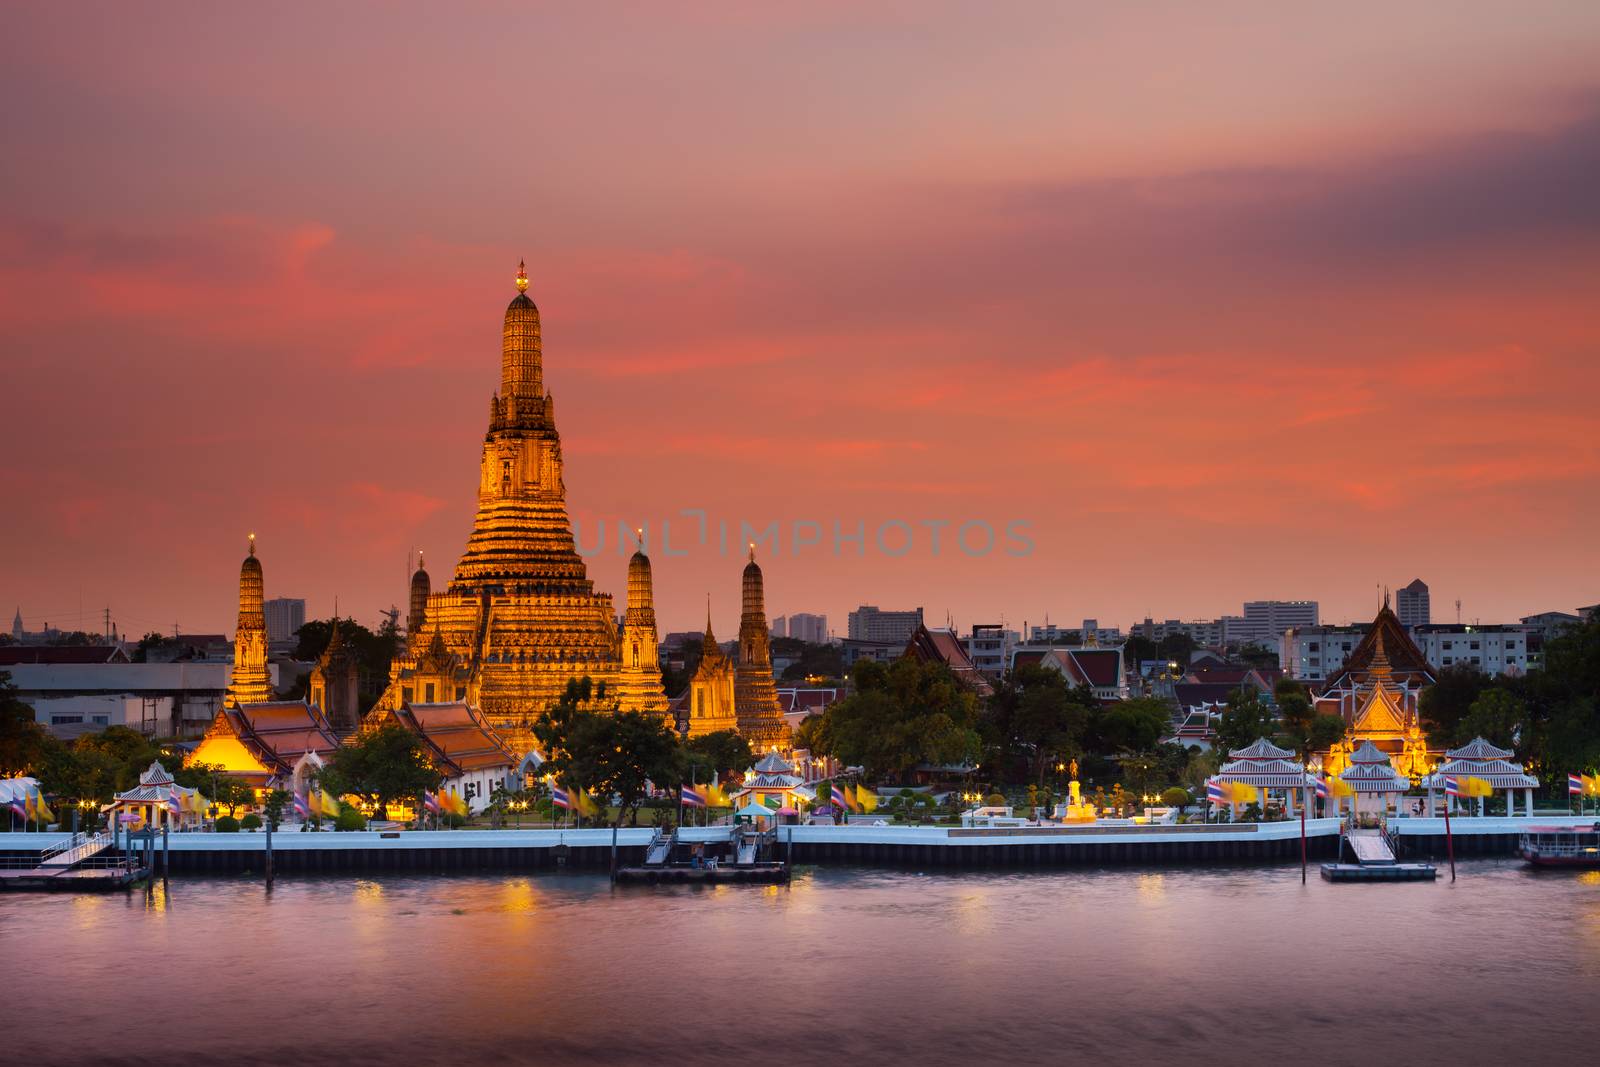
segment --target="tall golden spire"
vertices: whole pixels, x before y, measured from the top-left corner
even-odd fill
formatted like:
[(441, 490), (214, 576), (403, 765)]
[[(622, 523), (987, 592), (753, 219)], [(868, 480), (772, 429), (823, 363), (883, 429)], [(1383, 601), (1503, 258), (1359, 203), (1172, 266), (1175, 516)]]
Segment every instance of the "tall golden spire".
[(272, 698), (270, 679), (266, 663), (267, 643), (264, 616), (264, 579), (262, 566), (255, 554), (255, 534), (251, 533), (248, 540), (248, 554), (240, 567), (238, 609), (233, 668), (225, 701), (231, 706), (268, 701)]
[(526, 293), (528, 286), (528, 280), (525, 267), (525, 261), (519, 261), (519, 266), (516, 278), (516, 286), (519, 293)]

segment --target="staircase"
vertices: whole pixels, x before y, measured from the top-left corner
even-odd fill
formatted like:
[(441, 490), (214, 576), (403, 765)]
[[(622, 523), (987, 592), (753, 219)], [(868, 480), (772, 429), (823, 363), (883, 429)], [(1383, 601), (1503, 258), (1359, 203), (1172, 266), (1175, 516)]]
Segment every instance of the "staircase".
[(67, 841), (43, 851), (40, 856), (39, 867), (44, 868), (70, 868), (102, 852), (111, 846), (112, 840), (110, 833), (102, 832), (91, 837), (81, 833), (75, 834)]
[(645, 866), (664, 866), (668, 864), (675, 844), (677, 835), (675, 829), (671, 837), (664, 837), (661, 831), (657, 830), (646, 850)]

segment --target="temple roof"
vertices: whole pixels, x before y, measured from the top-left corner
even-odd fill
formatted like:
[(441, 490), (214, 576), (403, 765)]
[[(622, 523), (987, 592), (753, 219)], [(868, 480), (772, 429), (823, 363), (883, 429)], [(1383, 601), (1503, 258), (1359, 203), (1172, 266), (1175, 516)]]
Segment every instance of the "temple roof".
[(517, 756), (500, 736), (476, 710), (465, 702), (445, 703), (409, 703), (391, 714), (392, 720), (416, 733), (429, 748), (447, 777), (459, 777), (472, 771), (518, 764)]
[(1540, 783), (1538, 778), (1525, 772), (1521, 766), (1504, 760), (1450, 759), (1438, 766), (1433, 773), (1423, 779), (1423, 784), (1433, 788), (1443, 786), (1446, 775), (1457, 775), (1483, 778), (1495, 789), (1518, 788), (1537, 788)]
[(946, 664), (959, 681), (981, 696), (993, 695), (993, 687), (976, 668), (962, 643), (952, 630), (944, 629), (930, 629), (925, 625), (918, 624), (902, 656)]
[(294, 701), (245, 704), (220, 709), (201, 742), (189, 756), (193, 762), (206, 762), (207, 742), (234, 739), (259, 766), (260, 770), (224, 765), (226, 772), (239, 776), (292, 774), (294, 764), (307, 753), (330, 754), (340, 745), (327, 719), (317, 706)]
[(1121, 654), (1117, 648), (1052, 648), (1046, 654), (1040, 665), (1052, 661), (1059, 665), (1062, 672), (1071, 682), (1102, 688), (1119, 686), (1121, 682), (1120, 674)]
[(1352, 675), (1379, 677), (1383, 680), (1418, 681), (1429, 684), (1436, 680), (1434, 672), (1420, 649), (1412, 640), (1386, 601), (1356, 648), (1346, 657), (1342, 668), (1327, 681), (1324, 689), (1333, 689), (1350, 681)]
[(1242, 749), (1229, 751), (1229, 759), (1240, 760), (1293, 760), (1295, 756), (1294, 752), (1279, 747), (1263, 737)]
[(759, 774), (765, 773), (788, 774), (793, 772), (794, 768), (776, 752), (770, 752), (756, 763), (753, 769)]
[(140, 785), (165, 786), (171, 786), (175, 780), (159, 761), (153, 761), (149, 767), (138, 776)]

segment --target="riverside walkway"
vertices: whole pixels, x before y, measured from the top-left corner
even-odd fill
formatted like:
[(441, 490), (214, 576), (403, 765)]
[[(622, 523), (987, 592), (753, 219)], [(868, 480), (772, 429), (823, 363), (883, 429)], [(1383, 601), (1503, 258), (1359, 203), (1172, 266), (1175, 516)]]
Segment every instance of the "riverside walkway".
[[(1299, 821), (1260, 823), (1155, 825), (1054, 825), (986, 828), (883, 825), (785, 826), (778, 830), (778, 848), (796, 863), (937, 867), (1015, 867), (1256, 861), (1278, 863), (1299, 859)], [(422, 831), (297, 832), (286, 828), (272, 835), (275, 870), (279, 873), (569, 868), (603, 870), (610, 866), (613, 835), (609, 828)], [(266, 835), (257, 833), (177, 833), (169, 837), (172, 873), (262, 871)], [(1457, 855), (1514, 855), (1518, 836), (1531, 822), (1526, 817), (1452, 819)], [(1404, 818), (1389, 822), (1404, 858), (1444, 854), (1444, 819)], [(1340, 820), (1329, 818), (1306, 821), (1307, 847), (1311, 858), (1337, 859)], [(0, 855), (31, 855), (71, 838), (68, 834), (0, 833)], [(642, 864), (653, 828), (624, 828), (615, 833), (619, 864)], [(726, 842), (730, 826), (680, 828), (680, 842)], [(1592, 825), (1593, 817), (1538, 816), (1537, 825)]]

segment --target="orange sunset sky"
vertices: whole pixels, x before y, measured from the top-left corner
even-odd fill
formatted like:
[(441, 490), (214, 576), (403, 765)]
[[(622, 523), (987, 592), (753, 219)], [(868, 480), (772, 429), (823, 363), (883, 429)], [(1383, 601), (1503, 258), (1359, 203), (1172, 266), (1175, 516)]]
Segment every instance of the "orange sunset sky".
[[(781, 544), (763, 546), (770, 615), (825, 611), (838, 632), (855, 604), (924, 608), (940, 624), (1213, 617), (1255, 598), (1317, 598), (1327, 621), (1371, 618), (1379, 585), (1428, 580), (1437, 618), (1497, 620), (1600, 601), (1600, 361), (1600, 4), (1427, 2), (1396, 4), (213, 5), (17, 4), (0, 13), (0, 94), (6, 99), (0, 194), (0, 351), (4, 372), (0, 609), (28, 624), (97, 629), (105, 606), (123, 630), (231, 631), (246, 532), (257, 531), (269, 595), (306, 596), (313, 617), (339, 607), (367, 624), (404, 596), (409, 552), (425, 548), (438, 587), (472, 522), (478, 455), (517, 260), (527, 259), (581, 542), (610, 527), (590, 575), (622, 599), (616, 526), (672, 519), (674, 557), (653, 545), (662, 631), (700, 626), (708, 591), (721, 637), (737, 631), (740, 552), (718, 553), (716, 523), (780, 524)], [(965, 522), (1027, 523), (1028, 553), (963, 554), (950, 539)], [(872, 532), (897, 520), (916, 534), (909, 552), (881, 552)], [(794, 523), (820, 523), (822, 544), (794, 549)], [(683, 509), (703, 509), (713, 530), (706, 546)], [(868, 540), (832, 548), (833, 523)], [(925, 522), (949, 522), (937, 557)]]

